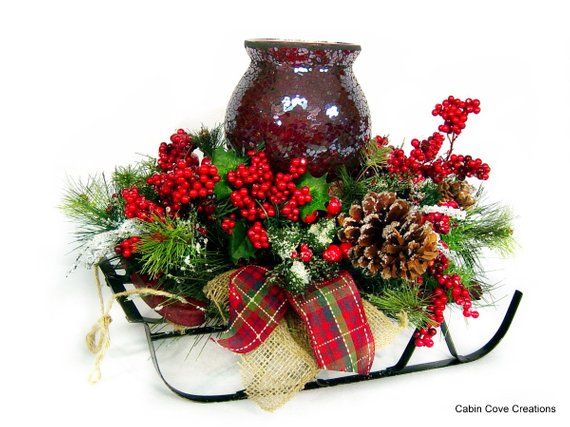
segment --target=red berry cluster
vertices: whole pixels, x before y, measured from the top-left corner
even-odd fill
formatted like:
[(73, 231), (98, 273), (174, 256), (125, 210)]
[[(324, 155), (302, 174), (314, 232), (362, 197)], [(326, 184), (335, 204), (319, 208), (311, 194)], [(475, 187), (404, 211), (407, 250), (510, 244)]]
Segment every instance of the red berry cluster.
[(430, 222), (434, 231), (440, 234), (448, 234), (451, 228), (450, 217), (442, 213), (438, 212), (431, 212), (423, 215), (423, 222)]
[(432, 337), (436, 335), (437, 332), (435, 328), (431, 327), (427, 328), (422, 328), (414, 333), (415, 344), (417, 347), (421, 347), (425, 346), (428, 347), (432, 347), (434, 344)]
[(141, 238), (137, 236), (133, 236), (122, 241), (114, 248), (116, 253), (126, 259), (130, 258), (137, 250), (137, 246), (141, 239)]
[(440, 104), (437, 104), (431, 114), (444, 118), (444, 124), (439, 126), (439, 131), (450, 135), (450, 148), (445, 158), (439, 155), (445, 138), (442, 133), (436, 132), (425, 140), (412, 139), (411, 143), (413, 148), (408, 156), (400, 149), (395, 149), (391, 152), (388, 162), (389, 173), (411, 177), (415, 182), (430, 178), (437, 183), (442, 182), (444, 178), (450, 175), (454, 175), (461, 180), (474, 176), (484, 181), (489, 178), (490, 167), (480, 159), (474, 159), (470, 156), (456, 155), (452, 154), (454, 141), (465, 127), (465, 123), (469, 114), (473, 113), (477, 114), (480, 110), (478, 100), (468, 99), (464, 101), (451, 96)]
[(213, 194), (215, 184), (221, 179), (216, 166), (212, 165), (210, 158), (204, 158), (200, 165), (180, 159), (166, 171), (159, 173), (153, 175), (147, 179), (147, 183), (153, 186), (160, 198), (162, 204), (166, 207), (174, 214), (180, 210), (184, 205), (188, 205), (192, 200), (199, 199), (204, 199)]
[(253, 225), (253, 226), (248, 229), (247, 234), (248, 237), (255, 249), (269, 248), (270, 245), (268, 235), (261, 222), (257, 220)]
[(310, 262), (313, 257), (313, 252), (309, 246), (305, 243), (302, 243), (299, 248), (299, 251), (295, 250), (291, 255), (291, 258), (295, 259), (299, 259), (303, 262)]
[(134, 217), (146, 222), (152, 222), (155, 217), (162, 217), (164, 213), (163, 208), (139, 194), (139, 191), (137, 187), (131, 187), (122, 190), (121, 195), (125, 202), (124, 211), (126, 218), (132, 219)]
[(177, 132), (170, 137), (171, 143), (168, 144), (164, 142), (160, 143), (159, 152), (158, 165), (161, 170), (165, 172), (172, 170), (175, 165), (182, 161), (183, 161), (190, 165), (196, 165), (198, 161), (197, 157), (192, 154), (193, 149), (191, 136), (182, 129), (178, 129)]
[[(307, 161), (303, 158), (295, 158), (290, 163), (288, 173), (278, 172), (274, 173), (265, 152), (251, 150), (247, 154), (250, 159), (248, 164), (241, 164), (234, 170), (228, 172), (227, 181), (234, 190), (230, 196), (230, 201), (238, 210), (240, 216), (250, 222), (255, 222), (254, 226), (248, 231), (248, 236), (256, 248), (265, 248), (270, 246), (266, 238), (266, 233), (260, 221), (277, 215), (277, 207), (284, 218), (293, 221), (299, 221), (300, 207), (310, 202), (312, 198), (309, 187), (298, 188), (294, 181), (307, 172)], [(235, 225), (235, 218), (224, 218), (222, 222), (222, 228), (228, 232), (232, 230)]]
[(408, 158), (402, 149), (396, 149), (391, 153), (388, 164), (390, 172), (394, 174), (409, 175), (413, 177), (417, 181), (422, 180), (428, 177), (432, 178), (434, 181), (439, 182), (448, 174), (442, 159), (436, 159), (443, 144), (444, 136), (440, 133), (436, 132), (425, 140), (412, 139), (411, 143), (413, 147)]
[(469, 155), (465, 156), (452, 154), (447, 162), (447, 164), (452, 174), (456, 175), (458, 179), (463, 180), (467, 177), (472, 177), (474, 176), (481, 180), (486, 180), (489, 178), (490, 168), (488, 164), (483, 162), (480, 158), (474, 159)]
[(438, 127), (439, 131), (448, 134), (452, 134), (459, 135), (464, 128), (469, 114), (478, 114), (480, 111), (480, 101), (477, 99), (472, 99), (468, 98), (464, 101), (461, 100), (452, 96), (450, 96), (440, 104), (437, 104), (432, 111), (432, 116), (439, 116), (444, 120), (443, 124)]
[[(463, 307), (463, 316), (476, 318), (480, 315), (477, 311), (471, 310), (472, 305), (471, 296), (468, 289), (462, 284), (460, 276), (456, 274), (446, 274), (445, 272), (448, 268), (449, 262), (446, 256), (440, 252), (433, 265), (429, 268), (429, 272), (436, 280), (438, 285), (433, 291), (431, 295), (431, 303), (427, 308), (432, 325), (438, 327), (444, 320), (443, 313), (449, 301), (449, 293), (454, 303)], [(434, 344), (431, 339), (435, 334), (435, 329), (431, 327), (427, 329), (423, 328), (416, 332), (415, 339), (416, 346), (424, 346), (430, 347)]]

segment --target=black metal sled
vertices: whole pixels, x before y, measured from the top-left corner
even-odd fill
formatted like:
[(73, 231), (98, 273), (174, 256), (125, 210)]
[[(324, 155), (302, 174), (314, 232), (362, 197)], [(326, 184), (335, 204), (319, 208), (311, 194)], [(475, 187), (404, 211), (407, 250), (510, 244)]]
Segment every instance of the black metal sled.
[[(390, 367), (381, 370), (373, 371), (366, 375), (352, 375), (328, 379), (317, 379), (306, 384), (303, 390), (308, 390), (370, 380), (473, 362), (485, 356), (493, 350), (507, 333), (515, 315), (523, 293), (517, 290), (514, 293), (506, 313), (498, 329), (490, 340), (478, 350), (466, 355), (459, 355), (456, 349), (450, 332), (445, 322), (440, 325), (448, 349), (452, 357), (437, 361), (412, 365), (408, 365), (416, 347), (412, 335), (397, 363)], [(155, 369), (165, 384), (173, 393), (190, 400), (203, 403), (228, 401), (248, 399), (244, 389), (234, 393), (211, 395), (199, 395), (187, 393), (174, 387), (166, 380), (161, 371), (156, 354), (155, 342), (167, 338), (179, 336), (193, 336), (218, 332), (225, 330), (225, 325), (190, 328), (184, 331), (162, 332), (151, 332), (150, 324), (162, 323), (162, 319), (143, 317), (133, 301), (123, 297), (118, 299), (128, 321), (134, 323), (141, 323), (144, 327), (150, 352)], [(120, 268), (112, 264), (110, 260), (104, 259), (99, 266), (104, 275), (107, 284), (115, 294), (126, 290), (125, 285), (132, 282), (128, 275), (118, 273)]]

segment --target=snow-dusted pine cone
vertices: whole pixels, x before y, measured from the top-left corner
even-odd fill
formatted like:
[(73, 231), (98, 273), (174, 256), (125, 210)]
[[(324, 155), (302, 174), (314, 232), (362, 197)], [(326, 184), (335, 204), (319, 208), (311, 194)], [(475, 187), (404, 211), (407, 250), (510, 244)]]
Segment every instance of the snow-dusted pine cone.
[(447, 181), (443, 181), (440, 185), (440, 190), (442, 197), (442, 201), (456, 201), (460, 207), (464, 208), (468, 208), (473, 205), (474, 205), (476, 201), (473, 195), (474, 191), (474, 187), (465, 181), (457, 181), (451, 182)]
[(429, 223), (422, 224), (421, 214), (411, 208), (407, 202), (397, 198), (396, 194), (387, 192), (379, 193), (370, 192), (366, 195), (361, 204), (352, 204), (348, 215), (340, 216), (339, 221), (342, 228), (339, 232), (340, 241), (347, 242), (353, 245), (348, 254), (354, 266), (363, 268), (371, 275), (380, 274), (384, 279), (397, 278), (413, 280), (425, 273), (429, 262), (437, 257), (437, 235), (432, 229)]

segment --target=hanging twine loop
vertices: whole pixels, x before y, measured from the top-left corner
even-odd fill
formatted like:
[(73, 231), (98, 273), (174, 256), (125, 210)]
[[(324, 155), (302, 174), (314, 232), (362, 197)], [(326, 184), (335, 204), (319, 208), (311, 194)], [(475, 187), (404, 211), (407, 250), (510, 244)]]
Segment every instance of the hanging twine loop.
[(168, 292), (150, 288), (144, 288), (134, 289), (113, 294), (105, 305), (102, 292), (103, 287), (99, 275), (97, 266), (93, 268), (101, 316), (93, 326), (86, 336), (86, 341), (87, 347), (91, 353), (95, 355), (95, 361), (94, 366), (88, 377), (89, 383), (97, 383), (101, 377), (101, 365), (105, 355), (110, 346), (110, 336), (109, 327), (112, 319), (109, 314), (115, 301), (119, 298), (133, 296), (160, 296), (176, 300), (181, 303), (188, 304), (192, 304), (182, 297)]

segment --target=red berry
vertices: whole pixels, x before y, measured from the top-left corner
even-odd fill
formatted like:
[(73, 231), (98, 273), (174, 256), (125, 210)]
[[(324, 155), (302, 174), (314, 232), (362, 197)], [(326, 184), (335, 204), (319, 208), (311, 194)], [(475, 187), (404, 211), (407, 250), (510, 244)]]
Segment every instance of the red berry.
[(300, 245), (300, 257), (301, 261), (305, 262), (309, 262), (312, 258), (313, 256), (313, 252), (307, 244), (304, 243)]
[(325, 261), (332, 263), (339, 263), (343, 258), (343, 253), (340, 247), (340, 246), (334, 244), (330, 244), (323, 252), (322, 256)]
[(316, 211), (313, 212), (307, 215), (303, 218), (303, 222), (307, 224), (309, 224), (314, 223), (317, 219), (318, 212)]
[(348, 252), (352, 247), (353, 246), (349, 243), (347, 242), (343, 242), (339, 245), (344, 258), (348, 259)]
[(338, 198), (334, 197), (329, 200), (327, 207), (327, 211), (329, 215), (334, 216), (338, 215), (342, 210), (342, 204), (341, 202)]

